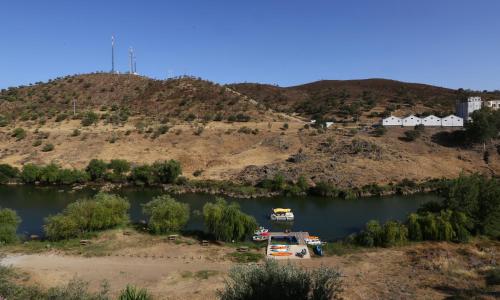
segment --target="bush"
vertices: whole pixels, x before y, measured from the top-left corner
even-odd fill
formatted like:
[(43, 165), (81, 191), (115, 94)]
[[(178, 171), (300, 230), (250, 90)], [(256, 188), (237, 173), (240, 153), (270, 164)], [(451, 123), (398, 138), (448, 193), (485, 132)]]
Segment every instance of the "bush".
[(156, 181), (154, 170), (151, 166), (146, 164), (147, 165), (142, 165), (135, 167), (132, 169), (130, 177), (134, 184), (141, 186), (146, 185), (151, 185), (155, 183)]
[(238, 240), (242, 240), (251, 235), (257, 226), (255, 218), (242, 212), (241, 211), (239, 205), (235, 202), (228, 204), (223, 198), (216, 198), (215, 203), (209, 202), (204, 205), (203, 210), (204, 222), (209, 232), (214, 235), (217, 240), (227, 241)]
[(84, 113), (81, 122), (82, 126), (89, 126), (98, 122), (99, 116), (95, 113), (91, 111), (89, 111)]
[(168, 195), (163, 195), (154, 198), (153, 200), (143, 205), (143, 213), (149, 218), (148, 223), (148, 227), (151, 232), (157, 234), (162, 234), (172, 232), (177, 232), (183, 228), (189, 219), (189, 205), (177, 201)]
[(419, 136), (420, 138), (421, 132), (417, 130), (411, 130), (409, 131), (405, 131), (404, 133), (405, 137), (403, 138), (407, 141), (415, 141)]
[(7, 208), (4, 209), (0, 208), (0, 244), (5, 243), (11, 243), (17, 241), (17, 236), (16, 234), (18, 226), (21, 222), (21, 220), (15, 211)]
[(151, 300), (153, 299), (146, 289), (141, 288), (141, 289), (136, 288), (135, 286), (127, 285), (125, 289), (121, 292), (118, 298), (118, 300)]
[(90, 232), (112, 228), (127, 223), (129, 219), (128, 212), (130, 205), (127, 200), (116, 195), (103, 193), (99, 193), (91, 199), (87, 199), (79, 200), (68, 205), (62, 213), (52, 216), (47, 217), (45, 220), (44, 230), (48, 238), (52, 240), (58, 240), (81, 236)]
[(19, 141), (25, 138), (27, 134), (25, 130), (22, 128), (18, 128), (14, 129), (11, 136), (16, 138), (16, 141)]
[(159, 161), (155, 162), (152, 166), (155, 176), (159, 181), (161, 183), (174, 183), (178, 176), (182, 174), (182, 170), (181, 166), (179, 162), (175, 160), (171, 160), (167, 161)]
[(378, 137), (380, 137), (386, 134), (387, 130), (387, 128), (383, 126), (381, 126), (377, 127), (374, 131), (374, 135)]
[(290, 264), (285, 265), (281, 265), (274, 261), (269, 260), (263, 265), (242, 265), (233, 267), (229, 273), (229, 279), (226, 281), (224, 289), (218, 292), (218, 296), (223, 300), (264, 299), (307, 299), (316, 300), (338, 299), (342, 290), (342, 283), (340, 273), (333, 269), (326, 267), (322, 267), (312, 271), (307, 271)]
[(11, 182), (13, 180), (18, 178), (20, 174), (19, 169), (18, 169), (7, 164), (0, 164), (0, 183), (3, 184)]
[(41, 145), (42, 143), (43, 142), (39, 139), (36, 139), (32, 144), (33, 147), (37, 147)]
[(81, 133), (82, 132), (78, 129), (74, 129), (71, 135), (73, 137), (79, 136)]
[(107, 168), (107, 164), (102, 160), (96, 159), (92, 159), (89, 163), (85, 169), (85, 170), (89, 175), (91, 180), (95, 181), (98, 180), (104, 179), (106, 172)]
[(37, 166), (33, 164), (26, 164), (25, 166), (24, 164), (21, 174), (21, 178), (24, 183), (32, 184), (39, 180), (41, 172), (41, 167)]
[(45, 144), (42, 148), (42, 151), (45, 152), (49, 152), (54, 150), (54, 145), (50, 143), (47, 143), (49, 144)]
[(112, 170), (113, 174), (119, 177), (123, 176), (123, 174), (127, 173), (130, 171), (131, 167), (130, 163), (126, 160), (118, 159), (112, 159), (108, 165), (108, 168)]

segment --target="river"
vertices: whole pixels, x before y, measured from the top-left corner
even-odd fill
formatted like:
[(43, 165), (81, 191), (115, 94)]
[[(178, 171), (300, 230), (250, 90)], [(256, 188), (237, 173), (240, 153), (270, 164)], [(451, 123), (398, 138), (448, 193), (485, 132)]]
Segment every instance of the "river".
[[(243, 211), (254, 216), (259, 224), (275, 230), (291, 229), (297, 231), (307, 231), (311, 234), (319, 236), (325, 240), (332, 240), (344, 237), (362, 228), (366, 222), (372, 219), (376, 219), (382, 222), (389, 220), (404, 220), (407, 215), (420, 207), (423, 203), (433, 200), (439, 200), (438, 196), (431, 194), (417, 194), (407, 196), (393, 195), (395, 196), (362, 198), (354, 200), (329, 199), (314, 197), (283, 197), (255, 199), (227, 199), (239, 203)], [(0, 207), (15, 209), (22, 219), (19, 229), (19, 234), (43, 234), (42, 226), (45, 217), (62, 211), (66, 205), (80, 198), (89, 197), (96, 193), (95, 189), (87, 189), (75, 191), (68, 189), (52, 187), (18, 186), (0, 186)], [(150, 189), (127, 188), (114, 192), (129, 199), (131, 206), (130, 214), (133, 221), (138, 221), (143, 219), (141, 204), (148, 202), (155, 196), (162, 194), (161, 189)], [(216, 196), (200, 194), (186, 194), (172, 196), (178, 200), (189, 204), (192, 211), (201, 212), (204, 204), (208, 201), (212, 201)], [(292, 208), (295, 215), (295, 221), (291, 224), (282, 224), (272, 223), (269, 219), (270, 210), (276, 207)], [(190, 220), (186, 227), (190, 230), (204, 230), (202, 216), (196, 212), (191, 214)]]

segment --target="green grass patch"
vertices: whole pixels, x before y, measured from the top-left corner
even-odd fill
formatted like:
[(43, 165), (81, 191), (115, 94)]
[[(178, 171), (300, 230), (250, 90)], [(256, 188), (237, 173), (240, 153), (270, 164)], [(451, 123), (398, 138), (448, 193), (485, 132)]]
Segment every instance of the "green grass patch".
[[(340, 241), (339, 242), (335, 242), (329, 243), (322, 245), (322, 250), (323, 248), (324, 255), (329, 256), (337, 255), (338, 256), (355, 253), (360, 251), (360, 249), (358, 246)], [(310, 247), (310, 248), (312, 252), (312, 247)]]
[(200, 279), (206, 280), (207, 279), (212, 276), (214, 276), (218, 274), (219, 272), (215, 270), (200, 270), (202, 271), (197, 271), (195, 274), (195, 278)]

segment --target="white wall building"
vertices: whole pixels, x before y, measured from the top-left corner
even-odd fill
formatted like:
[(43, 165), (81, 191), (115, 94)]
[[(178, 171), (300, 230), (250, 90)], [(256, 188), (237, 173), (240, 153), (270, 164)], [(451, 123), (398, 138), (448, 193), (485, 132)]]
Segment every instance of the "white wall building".
[(391, 117), (384, 118), (382, 121), (382, 125), (385, 126), (401, 126), (402, 124), (402, 119), (398, 117), (390, 116)]
[(407, 117), (402, 119), (402, 125), (405, 126), (413, 126), (411, 127), (418, 125), (422, 123), (422, 119), (413, 115), (411, 115)]
[(424, 118), (423, 117), (421, 124), (423, 124), (425, 126), (440, 126), (442, 125), (442, 121), (441, 118), (438, 117), (433, 115), (430, 115)]
[(465, 120), (469, 120), (471, 119), (470, 115), (475, 111), (481, 109), (482, 105), (482, 101), (481, 97), (470, 97), (465, 101), (461, 102), (457, 102), (456, 107), (456, 115), (460, 117)]
[(485, 107), (488, 107), (494, 110), (496, 110), (500, 109), (500, 100), (491, 100), (489, 101), (485, 101), (484, 104)]
[(449, 116), (442, 118), (441, 126), (446, 127), (463, 127), (464, 123), (464, 119), (458, 116), (453, 115), (449, 115)]

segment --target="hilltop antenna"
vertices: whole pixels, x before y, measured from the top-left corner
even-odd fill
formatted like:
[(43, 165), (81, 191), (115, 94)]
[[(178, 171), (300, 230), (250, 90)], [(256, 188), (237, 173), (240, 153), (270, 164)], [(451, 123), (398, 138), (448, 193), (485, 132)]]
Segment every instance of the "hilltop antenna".
[(129, 73), (132, 74), (133, 74), (133, 49), (131, 46), (129, 49)]
[(133, 54), (133, 68), (134, 72), (132, 73), (137, 74), (136, 64), (136, 60), (135, 51)]
[(114, 45), (115, 41), (114, 36), (113, 34), (111, 37), (111, 56), (112, 64), (112, 68), (111, 72), (114, 73), (115, 73), (114, 56)]

